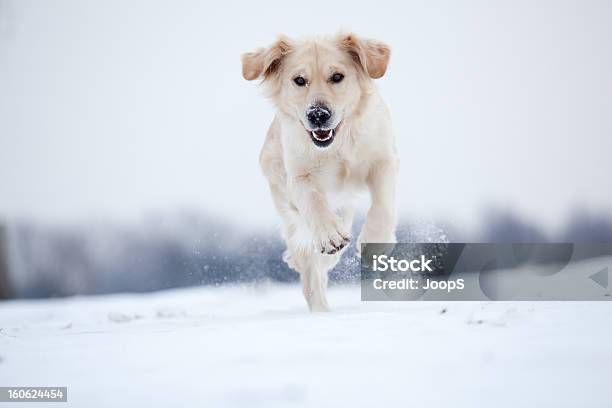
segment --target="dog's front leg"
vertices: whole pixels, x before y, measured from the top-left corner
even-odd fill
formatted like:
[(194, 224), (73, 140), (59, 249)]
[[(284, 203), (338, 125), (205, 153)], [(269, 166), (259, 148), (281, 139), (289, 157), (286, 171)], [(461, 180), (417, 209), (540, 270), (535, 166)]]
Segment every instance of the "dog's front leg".
[(344, 231), (342, 219), (331, 210), (324, 192), (317, 186), (313, 179), (313, 175), (309, 173), (305, 173), (290, 178), (289, 183), (289, 191), (291, 196), (291, 200), (297, 208), (306, 223), (310, 227), (313, 239), (312, 246), (309, 250), (326, 254), (333, 254), (339, 251), (349, 243), (350, 238), (348, 232)]
[(302, 254), (306, 259), (305, 264), (301, 270), (300, 275), (304, 296), (311, 312), (324, 312), (329, 311), (329, 307), (327, 299), (327, 286), (328, 278), (327, 271), (323, 266), (320, 257), (328, 256), (314, 253)]
[(396, 223), (396, 205), (395, 200), (396, 178), (397, 166), (395, 158), (376, 163), (370, 170), (367, 180), (367, 183), (371, 198), (371, 205), (367, 215), (366, 220), (362, 229), (358, 243), (358, 251), (361, 243), (394, 243), (396, 239), (395, 235)]

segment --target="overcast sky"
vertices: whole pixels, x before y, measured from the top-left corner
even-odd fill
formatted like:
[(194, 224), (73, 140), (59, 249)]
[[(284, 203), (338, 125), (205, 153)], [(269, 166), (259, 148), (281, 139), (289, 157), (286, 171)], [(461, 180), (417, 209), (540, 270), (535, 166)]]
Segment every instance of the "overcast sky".
[(239, 54), (271, 43), (277, 34), (333, 33), (343, 28), (388, 42), (393, 50), (390, 70), (378, 84), (393, 113), (402, 164), (399, 189), (400, 214), (411, 219), (444, 218), (463, 223), (477, 223), (484, 209), (493, 206), (509, 208), (542, 224), (556, 225), (577, 207), (599, 210), (612, 209), (612, 159), (612, 1), (530, 1), (428, 2), (366, 1), (250, 2), (18, 1), (0, 0), (0, 218), (30, 217), (52, 221), (105, 218), (135, 219), (151, 213), (187, 209), (205, 212), (247, 225), (266, 225), (276, 222), (273, 206), (256, 158), (274, 112), (256, 84), (242, 80)]

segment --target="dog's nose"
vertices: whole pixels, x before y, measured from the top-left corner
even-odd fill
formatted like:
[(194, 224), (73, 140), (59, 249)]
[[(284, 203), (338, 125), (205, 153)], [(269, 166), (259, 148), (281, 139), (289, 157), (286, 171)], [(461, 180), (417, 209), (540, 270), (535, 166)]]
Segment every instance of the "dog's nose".
[(327, 107), (319, 105), (320, 106), (314, 106), (308, 109), (307, 114), (307, 118), (311, 125), (317, 127), (321, 127), (325, 125), (331, 117), (331, 112)]

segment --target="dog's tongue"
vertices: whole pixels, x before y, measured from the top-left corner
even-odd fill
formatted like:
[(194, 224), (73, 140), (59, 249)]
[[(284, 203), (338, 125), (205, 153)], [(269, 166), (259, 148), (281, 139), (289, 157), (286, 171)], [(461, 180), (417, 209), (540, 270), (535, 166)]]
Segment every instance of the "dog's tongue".
[(317, 139), (321, 140), (325, 140), (332, 136), (333, 130), (331, 129), (329, 130), (320, 130), (314, 131), (312, 132), (314, 137)]

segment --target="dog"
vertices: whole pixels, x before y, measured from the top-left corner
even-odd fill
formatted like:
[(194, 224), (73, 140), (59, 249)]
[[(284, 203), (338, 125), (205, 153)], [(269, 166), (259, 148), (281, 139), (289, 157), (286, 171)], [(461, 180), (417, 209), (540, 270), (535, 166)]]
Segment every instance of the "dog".
[(246, 80), (261, 79), (267, 95), (273, 102), (276, 112), (260, 154), (260, 166), (268, 182), (276, 209), (282, 221), (282, 234), (287, 248), (283, 256), (284, 261), (300, 275), (304, 296), (311, 311), (328, 311), (327, 291), (328, 273), (337, 263), (351, 239), (350, 234), (355, 208), (355, 194), (369, 189), (371, 203), (357, 243), (358, 252), (362, 243), (395, 243), (396, 215), (396, 176), (399, 163), (389, 111), (373, 82), (387, 72), (391, 50), (386, 44), (351, 34), (339, 34), (297, 40), (282, 36), (271, 46), (241, 55), (242, 73)]

